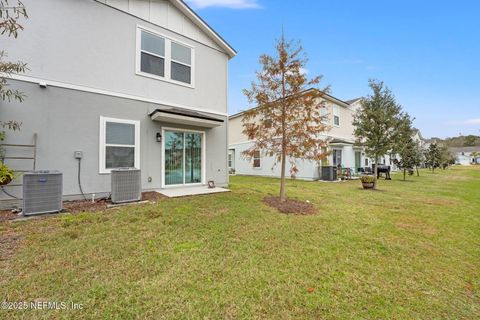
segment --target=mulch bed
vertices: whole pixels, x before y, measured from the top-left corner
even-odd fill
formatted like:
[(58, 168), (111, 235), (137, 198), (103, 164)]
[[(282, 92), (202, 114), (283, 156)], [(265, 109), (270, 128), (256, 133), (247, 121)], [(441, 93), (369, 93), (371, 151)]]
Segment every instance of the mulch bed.
[(167, 198), (167, 197), (157, 192), (146, 192), (142, 193), (142, 200), (145, 201), (149, 201), (156, 202), (161, 200)]
[(17, 214), (12, 212), (12, 210), (0, 210), (0, 223), (6, 221), (14, 219), (16, 216), (17, 218)]
[[(65, 211), (73, 213), (88, 212), (97, 212), (106, 210), (112, 203), (109, 199), (102, 199), (100, 200), (96, 200), (93, 204), (90, 200), (86, 200), (72, 201), (64, 202), (63, 207)], [(158, 202), (161, 198), (167, 198), (161, 194), (157, 192), (143, 192), (142, 195), (142, 201)]]
[(63, 210), (69, 212), (74, 213), (87, 212), (94, 212), (103, 211), (107, 209), (107, 205), (112, 203), (110, 202), (112, 201), (104, 199), (100, 199), (92, 203), (92, 201), (90, 200), (67, 201), (63, 203)]
[(316, 214), (316, 211), (314, 205), (308, 202), (291, 199), (287, 199), (282, 202), (279, 197), (265, 197), (263, 200), (264, 203), (271, 207), (275, 208), (282, 213), (290, 214), (303, 215), (311, 215)]
[[(73, 213), (90, 212), (96, 212), (105, 211), (111, 203), (110, 199), (99, 199), (92, 203), (91, 200), (87, 200), (65, 201), (63, 204), (63, 210), (67, 212)], [(143, 192), (142, 195), (142, 201), (157, 202), (167, 197), (157, 192)], [(10, 210), (0, 210), (0, 223), (8, 220), (12, 220), (18, 217), (18, 215)]]

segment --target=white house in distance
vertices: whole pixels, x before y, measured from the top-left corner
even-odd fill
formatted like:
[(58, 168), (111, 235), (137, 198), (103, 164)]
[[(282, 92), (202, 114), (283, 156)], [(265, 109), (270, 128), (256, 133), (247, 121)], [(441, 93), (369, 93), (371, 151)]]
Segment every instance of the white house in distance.
[(480, 164), (480, 154), (474, 155), (475, 152), (480, 153), (480, 147), (476, 146), (478, 147), (455, 147), (449, 148), (450, 152), (452, 152), (455, 156), (456, 160), (456, 164), (461, 165), (465, 165)]
[[(323, 138), (327, 139), (330, 143), (328, 148), (331, 153), (325, 161), (323, 161), (322, 166), (332, 166), (336, 167), (340, 165), (344, 168), (350, 168), (353, 173), (357, 173), (366, 167), (371, 167), (372, 161), (365, 154), (363, 147), (355, 145), (354, 129), (353, 122), (354, 112), (360, 108), (361, 98), (345, 101), (328, 94), (321, 96), (325, 103), (324, 114), (327, 115), (330, 130), (324, 134)], [(228, 165), (231, 173), (246, 175), (254, 175), (280, 177), (280, 165), (274, 166), (274, 158), (265, 156), (260, 149), (257, 155), (252, 159), (247, 159), (242, 156), (242, 152), (253, 146), (253, 141), (249, 140), (247, 136), (242, 133), (243, 129), (242, 119), (245, 112), (240, 112), (229, 117), (229, 142)], [(319, 164), (309, 161), (297, 160), (297, 166), (299, 171), (295, 178), (310, 180), (320, 179)], [(385, 156), (380, 159), (380, 163), (394, 166), (389, 156)], [(290, 168), (287, 164), (287, 173)]]

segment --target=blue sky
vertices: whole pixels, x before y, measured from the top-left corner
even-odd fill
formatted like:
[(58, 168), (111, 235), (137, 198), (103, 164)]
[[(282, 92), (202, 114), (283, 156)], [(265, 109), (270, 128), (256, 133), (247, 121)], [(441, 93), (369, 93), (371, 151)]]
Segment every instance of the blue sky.
[(229, 114), (248, 108), (248, 103), (240, 90), (248, 87), (259, 67), (258, 58), (261, 53), (273, 53), (274, 40), (280, 36), (283, 23), (286, 38), (301, 40), (310, 60), (306, 68), (310, 76), (323, 75), (323, 85), (330, 85), (334, 96), (346, 100), (365, 95), (369, 92), (368, 78), (383, 80), (394, 92), (399, 103), (416, 119), (415, 124), (426, 137), (436, 136), (441, 137), (471, 134), (480, 135), (480, 21), (480, 1), (470, 0), (445, 1), (381, 0), (328, 0), (188, 0), (189, 4), (238, 51), (238, 56), (231, 60), (229, 68)]

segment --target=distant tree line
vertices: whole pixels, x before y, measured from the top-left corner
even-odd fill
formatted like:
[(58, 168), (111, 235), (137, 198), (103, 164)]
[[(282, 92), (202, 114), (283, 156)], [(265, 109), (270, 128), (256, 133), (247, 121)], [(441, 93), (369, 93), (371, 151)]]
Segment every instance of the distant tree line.
[(480, 146), (480, 136), (472, 135), (469, 135), (465, 136), (451, 137), (444, 139), (442, 139), (435, 137), (432, 138), (427, 140), (427, 142), (436, 142), (440, 144), (446, 145), (448, 147), (461, 147)]

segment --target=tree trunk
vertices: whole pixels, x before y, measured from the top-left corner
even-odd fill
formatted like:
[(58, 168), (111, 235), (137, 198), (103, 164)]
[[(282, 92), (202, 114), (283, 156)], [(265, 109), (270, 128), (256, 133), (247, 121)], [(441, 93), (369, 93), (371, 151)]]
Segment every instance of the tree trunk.
[(418, 166), (416, 166), (417, 177), (419, 177), (420, 176)]
[(403, 180), (406, 181), (406, 168), (404, 168), (403, 171)]
[[(285, 70), (285, 66), (282, 64), (281, 68), (282, 72), (282, 145), (281, 168), (281, 173), (280, 196), (280, 201), (283, 202), (286, 200), (286, 184), (285, 180), (286, 162), (286, 144), (287, 146), (286, 137), (286, 109), (284, 100), (286, 97)], [(283, 50), (285, 45), (283, 33), (282, 34), (282, 48)]]
[(374, 179), (374, 185), (373, 189), (377, 190), (377, 182), (378, 178), (377, 180), (378, 174), (378, 158), (380, 157), (376, 156), (375, 157), (375, 162)]
[(286, 183), (285, 179), (286, 169), (286, 151), (284, 150), (282, 150), (281, 168), (281, 172), (280, 191), (280, 201), (285, 201), (286, 199)]

